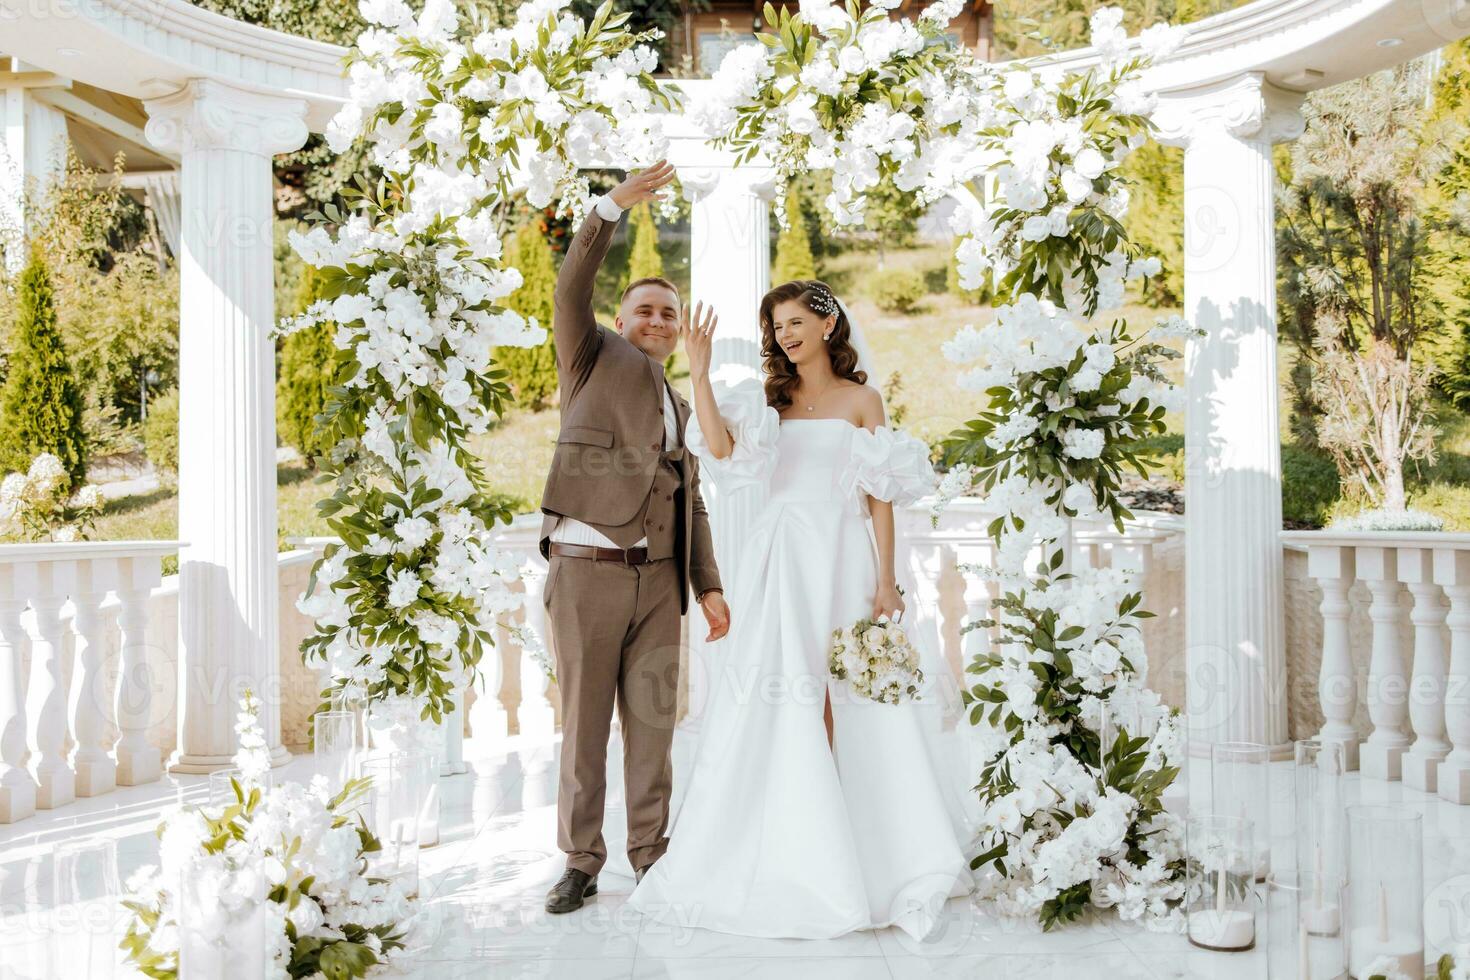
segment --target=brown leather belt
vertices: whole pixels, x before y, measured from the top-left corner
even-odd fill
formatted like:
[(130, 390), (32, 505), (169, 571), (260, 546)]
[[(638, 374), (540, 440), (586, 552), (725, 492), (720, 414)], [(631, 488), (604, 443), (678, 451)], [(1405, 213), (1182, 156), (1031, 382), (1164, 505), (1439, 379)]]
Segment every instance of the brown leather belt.
[(627, 549), (609, 548), (550, 541), (548, 551), (551, 556), (569, 557), (612, 562), (627, 565), (641, 565), (649, 562), (647, 547), (639, 546)]

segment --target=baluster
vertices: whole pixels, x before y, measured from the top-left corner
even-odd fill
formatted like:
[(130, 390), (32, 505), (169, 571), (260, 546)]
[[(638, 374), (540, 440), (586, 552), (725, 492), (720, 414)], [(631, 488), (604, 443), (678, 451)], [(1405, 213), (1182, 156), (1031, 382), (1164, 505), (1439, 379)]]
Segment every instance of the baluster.
[(161, 581), (161, 559), (155, 555), (129, 559), (122, 563), (121, 586), (117, 591), (119, 602), (120, 655), (115, 698), (115, 717), (119, 735), (114, 751), (118, 785), (138, 785), (158, 780), (162, 773), (160, 750), (148, 742), (147, 735), (152, 720), (153, 676), (147, 657), (146, 631), (149, 599), (152, 591)]
[(20, 577), (29, 580), (28, 592), (33, 619), (31, 642), (32, 654), (26, 706), (28, 723), (29, 769), (37, 784), (37, 808), (50, 810), (75, 800), (75, 775), (67, 764), (64, 750), (67, 732), (63, 624), (59, 614), (70, 588), (75, 565), (61, 561), (43, 561), (19, 565)]
[(1328, 546), (1311, 546), (1308, 553), (1308, 572), (1318, 583), (1323, 596), (1319, 606), (1323, 624), (1323, 641), (1318, 682), (1319, 703), (1324, 716), (1324, 723), (1317, 737), (1324, 742), (1334, 742), (1342, 746), (1345, 765), (1349, 771), (1359, 767), (1359, 735), (1353, 722), (1358, 698), (1356, 676), (1350, 650), (1349, 618), (1351, 606), (1348, 596), (1356, 574), (1354, 549), (1350, 547)]
[(1402, 612), (1399, 602), (1402, 588), (1397, 579), (1396, 549), (1380, 547), (1358, 547), (1355, 559), (1358, 577), (1366, 583), (1373, 598), (1368, 612), (1372, 623), (1372, 648), (1366, 697), (1369, 716), (1373, 723), (1373, 731), (1360, 750), (1360, 765), (1365, 777), (1388, 780), (1401, 779), (1403, 756), (1411, 741), (1404, 728), (1407, 717), (1407, 679), (1399, 635)]
[(1444, 590), (1449, 600), (1450, 610), (1447, 621), (1450, 633), (1450, 659), (1445, 691), (1445, 728), (1453, 748), (1439, 765), (1436, 779), (1438, 796), (1459, 805), (1470, 804), (1470, 551), (1442, 548), (1434, 551), (1435, 580)]
[(1397, 556), (1399, 580), (1406, 585), (1413, 597), (1411, 618), (1414, 628), (1414, 649), (1409, 693), (1409, 716), (1416, 739), (1402, 761), (1402, 778), (1406, 785), (1431, 793), (1435, 792), (1437, 767), (1450, 750), (1445, 735), (1444, 695), (1445, 675), (1444, 645), (1442, 634), (1447, 612), (1441, 600), (1440, 589), (1434, 583), (1433, 552), (1428, 548), (1400, 547)]
[[(530, 650), (523, 649), (520, 666), (521, 698), (518, 708), (518, 726), (521, 737), (531, 736), (533, 740), (551, 739), (555, 732), (555, 719), (554, 710), (547, 696), (550, 681), (543, 668), (532, 656)], [(527, 595), (524, 611), (527, 623), (534, 631), (549, 652), (550, 646), (549, 626), (542, 598), (547, 569), (534, 563), (525, 567), (523, 577)]]
[(20, 617), (27, 604), (14, 585), (13, 565), (0, 565), (0, 824), (15, 822), (35, 814), (36, 786), (25, 766), (26, 756), (26, 731), (21, 664), (27, 641)]
[(100, 558), (79, 562), (76, 574), (76, 586), (72, 595), (73, 608), (74, 654), (68, 713), (73, 741), (69, 762), (76, 775), (75, 792), (78, 797), (91, 797), (112, 791), (115, 787), (115, 764), (109, 754), (107, 740), (112, 736), (112, 699), (107, 676), (109, 654), (105, 621), (101, 608), (105, 595), (119, 585), (117, 560)]
[(508, 714), (502, 700), (502, 689), (504, 678), (504, 658), (510, 643), (509, 634), (505, 629), (498, 627), (494, 631), (495, 645), (482, 659), (480, 666), (480, 675), (482, 682), (482, 692), (469, 709), (471, 727), (480, 750), (486, 745), (493, 744), (502, 747), (508, 735)]
[(444, 742), (441, 755), (439, 772), (441, 776), (453, 775), (468, 772), (464, 757), (464, 736), (465, 714), (464, 706), (468, 690), (467, 680), (456, 685), (454, 696), (454, 708), (444, 714), (442, 728)]

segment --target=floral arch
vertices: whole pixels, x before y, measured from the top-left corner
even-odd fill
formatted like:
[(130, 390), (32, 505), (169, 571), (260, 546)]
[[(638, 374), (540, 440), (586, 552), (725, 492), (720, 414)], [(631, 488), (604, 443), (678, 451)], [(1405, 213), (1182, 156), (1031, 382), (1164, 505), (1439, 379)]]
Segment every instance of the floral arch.
[[(1081, 323), (1122, 305), (1125, 279), (1158, 271), (1129, 245), (1120, 221), (1128, 196), (1117, 166), (1148, 137), (1153, 101), (1139, 79), (1152, 54), (1166, 51), (1178, 34), (1160, 26), (1132, 45), (1111, 8), (1092, 21), (1100, 65), (1081, 73), (988, 64), (934, 43), (958, 8), (936, 3), (914, 23), (850, 0), (845, 7), (806, 3), (797, 17), (766, 7), (773, 33), (728, 55), (712, 86), (718, 95), (692, 108), (694, 122), (741, 163), (760, 159), (780, 184), (806, 169), (831, 168), (835, 188), (826, 203), (839, 223), (861, 224), (867, 191), (885, 179), (927, 204), (994, 173), (994, 198), (957, 216), (961, 280), (974, 287), (987, 276), (1005, 302), (987, 329), (967, 328), (944, 348), (977, 398), (974, 419), (946, 443), (948, 495), (978, 488), (1005, 512), (992, 523), (1003, 595), (993, 615), (1000, 647), (971, 665), (970, 718), (987, 735), (980, 791), (987, 810), (976, 866), (992, 871), (990, 893), (1009, 911), (1039, 914), (1045, 924), (1073, 919), (1087, 904), (1120, 905), (1128, 916), (1167, 916), (1181, 877), (1176, 828), (1160, 802), (1178, 745), (1168, 711), (1142, 687), (1141, 598), (1129, 577), (1107, 570), (1069, 571), (1070, 519), (1101, 512), (1120, 524), (1128, 514), (1116, 497), (1123, 468), (1145, 469), (1138, 441), (1162, 428), (1168, 388), (1159, 365), (1173, 349), (1135, 336), (1120, 318), (1093, 330)], [(328, 129), (334, 149), (364, 137), (384, 176), (294, 245), (326, 282), (325, 298), (286, 326), (336, 323), (338, 381), (326, 414), (336, 492), (322, 505), (343, 543), (328, 547), (306, 606), (319, 626), (303, 649), (330, 665), (335, 685), (376, 700), (410, 698), (436, 721), (489, 646), (491, 625), (516, 605), (516, 563), (489, 540), (497, 513), (466, 441), (500, 413), (508, 392), (490, 357), (495, 346), (538, 344), (545, 330), (496, 305), (521, 282), (502, 262), (493, 214), (522, 174), (533, 206), (559, 201), (577, 219), (588, 197), (578, 167), (653, 162), (666, 148), (661, 119), (676, 102), (648, 76), (654, 56), (606, 5), (585, 25), (555, 0), (523, 5), (512, 28), (461, 33), (452, 4), (433, 0), (416, 17), (401, 0), (376, 0), (352, 60), (350, 99)], [(1164, 718), (1151, 739), (1108, 727), (1108, 699), (1128, 696)]]

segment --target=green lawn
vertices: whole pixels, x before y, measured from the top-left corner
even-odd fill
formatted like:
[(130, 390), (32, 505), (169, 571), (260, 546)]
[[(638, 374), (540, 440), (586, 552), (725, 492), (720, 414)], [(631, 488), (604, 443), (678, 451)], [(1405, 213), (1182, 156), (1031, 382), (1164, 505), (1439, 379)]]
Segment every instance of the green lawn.
[[(873, 252), (855, 251), (827, 260), (820, 273), (847, 302), (869, 338), (880, 376), (869, 380), (892, 393), (887, 410), (903, 427), (931, 444), (970, 418), (977, 407), (974, 396), (957, 388), (956, 369), (940, 355), (940, 345), (966, 323), (984, 324), (991, 312), (943, 291), (948, 247), (933, 245), (888, 254), (886, 266), (916, 268), (925, 278), (932, 292), (913, 313), (902, 315), (880, 311), (868, 294), (878, 257)], [(559, 419), (555, 407), (539, 413), (515, 410), (475, 443), (493, 489), (512, 498), (521, 512), (535, 510), (554, 447)], [(1470, 529), (1470, 418), (1446, 406), (1440, 415), (1440, 456), (1434, 465), (1423, 467), (1412, 477), (1411, 504), (1444, 517), (1452, 529)], [(1351, 499), (1339, 500), (1332, 465), (1288, 445), (1283, 448), (1287, 518), (1298, 524), (1316, 524), (1335, 514), (1362, 508)], [(164, 490), (109, 503), (98, 527), (97, 538), (171, 538), (177, 534), (176, 495)], [(278, 471), (280, 537), (327, 533), (313, 506), (324, 492), (303, 466), (291, 464)], [(1155, 441), (1164, 464), (1154, 483), (1178, 490), (1183, 476), (1182, 417), (1168, 417), (1170, 434)], [(610, 324), (625, 262), (612, 255), (599, 279), (598, 296), (605, 322)], [(1287, 408), (1291, 404), (1287, 384), (1295, 352), (1284, 344), (1279, 354), (1283, 443), (1289, 442)], [(1131, 305), (1121, 312), (1138, 328), (1145, 327), (1164, 311)], [(665, 270), (682, 285), (688, 282), (687, 258), (670, 257)], [(670, 378), (685, 395), (689, 395), (688, 374), (678, 354)], [(1170, 365), (1175, 381), (1182, 381), (1183, 359)]]

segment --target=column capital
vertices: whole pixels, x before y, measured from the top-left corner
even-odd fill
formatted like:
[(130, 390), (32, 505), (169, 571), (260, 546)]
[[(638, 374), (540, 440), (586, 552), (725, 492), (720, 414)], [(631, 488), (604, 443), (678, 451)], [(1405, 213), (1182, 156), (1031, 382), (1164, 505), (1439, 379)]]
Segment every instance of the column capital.
[(180, 154), (210, 149), (233, 150), (267, 157), (301, 148), (310, 133), (304, 120), (308, 104), (303, 100), (267, 95), (234, 87), (212, 79), (195, 78), (175, 93), (143, 102), (149, 118), (144, 130), (148, 141), (157, 148)]
[(1278, 88), (1268, 82), (1263, 72), (1250, 72), (1206, 87), (1161, 95), (1153, 118), (1157, 131), (1156, 138), (1167, 145), (1185, 146), (1201, 136), (1218, 135), (1276, 143), (1296, 139), (1304, 131), (1305, 123), (1300, 108), (1304, 95)]

